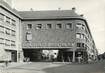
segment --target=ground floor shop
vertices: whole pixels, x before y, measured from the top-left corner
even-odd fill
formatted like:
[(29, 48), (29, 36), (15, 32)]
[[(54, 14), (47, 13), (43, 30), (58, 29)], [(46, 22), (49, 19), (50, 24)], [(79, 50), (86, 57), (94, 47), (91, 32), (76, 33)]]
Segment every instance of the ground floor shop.
[(23, 52), (24, 51), (19, 52), (21, 51), (14, 50), (4, 49), (6, 50), (2, 50), (2, 52), (0, 54), (0, 62), (7, 62), (5, 61), (10, 62), (23, 62), (23, 57), (24, 59)]
[(43, 53), (43, 49), (38, 49), (40, 50), (36, 49), (23, 49), (23, 51), (25, 59), (25, 60), (29, 59), (28, 60), (36, 62), (34, 61), (50, 61), (48, 62), (52, 61), (63, 62), (87, 62), (88, 60), (88, 55), (86, 51), (77, 51), (79, 50), (73, 51), (69, 51), (61, 49), (57, 49), (57, 52), (53, 52), (53, 50), (47, 50), (50, 52), (46, 53), (48, 52)]

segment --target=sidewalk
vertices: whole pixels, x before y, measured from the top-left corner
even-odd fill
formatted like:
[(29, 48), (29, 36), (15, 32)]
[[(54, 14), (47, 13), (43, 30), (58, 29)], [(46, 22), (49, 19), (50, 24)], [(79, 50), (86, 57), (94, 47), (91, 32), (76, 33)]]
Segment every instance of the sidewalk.
[(5, 65), (5, 63), (0, 63), (0, 70), (2, 68), (6, 68), (6, 69), (9, 68), (15, 67), (27, 64), (30, 64), (32, 62), (10, 62), (12, 63), (8, 63), (7, 67)]
[(7, 67), (6, 67), (4, 63), (0, 63), (0, 73), (10, 73), (12, 72), (8, 72), (8, 69), (15, 67), (20, 66), (27, 64), (30, 64), (32, 62), (13, 62), (9, 63)]

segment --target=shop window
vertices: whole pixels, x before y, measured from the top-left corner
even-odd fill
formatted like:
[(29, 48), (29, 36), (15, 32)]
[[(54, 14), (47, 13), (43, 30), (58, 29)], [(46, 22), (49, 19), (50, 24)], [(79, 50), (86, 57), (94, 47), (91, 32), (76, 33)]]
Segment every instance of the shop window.
[(66, 29), (71, 29), (72, 27), (72, 23), (67, 23), (66, 25)]
[(61, 29), (62, 28), (62, 24), (56, 24), (56, 29)]
[(42, 29), (42, 24), (37, 24), (36, 27), (36, 29)]

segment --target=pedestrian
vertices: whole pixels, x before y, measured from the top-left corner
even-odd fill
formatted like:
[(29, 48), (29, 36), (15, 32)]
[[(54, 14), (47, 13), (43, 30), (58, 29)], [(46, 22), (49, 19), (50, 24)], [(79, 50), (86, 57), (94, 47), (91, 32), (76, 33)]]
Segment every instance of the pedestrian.
[(82, 57), (80, 55), (78, 58), (78, 62), (81, 63), (82, 59)]
[(5, 67), (9, 66), (8, 65), (8, 61), (5, 61)]

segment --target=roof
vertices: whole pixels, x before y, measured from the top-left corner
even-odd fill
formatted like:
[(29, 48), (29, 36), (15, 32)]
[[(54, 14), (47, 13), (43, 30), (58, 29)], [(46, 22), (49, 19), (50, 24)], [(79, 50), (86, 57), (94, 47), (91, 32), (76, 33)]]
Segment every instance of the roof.
[(2, 0), (0, 0), (0, 7), (1, 7), (8, 11), (17, 17), (21, 18), (20, 15), (19, 15), (17, 10), (12, 8), (11, 7), (10, 5)]
[(77, 18), (80, 17), (81, 17), (81, 16), (77, 14), (72, 10), (50, 10), (48, 11), (21, 11), (17, 12), (19, 13), (22, 18), (23, 16), (23, 19), (47, 19), (60, 18), (64, 18), (77, 17)]

